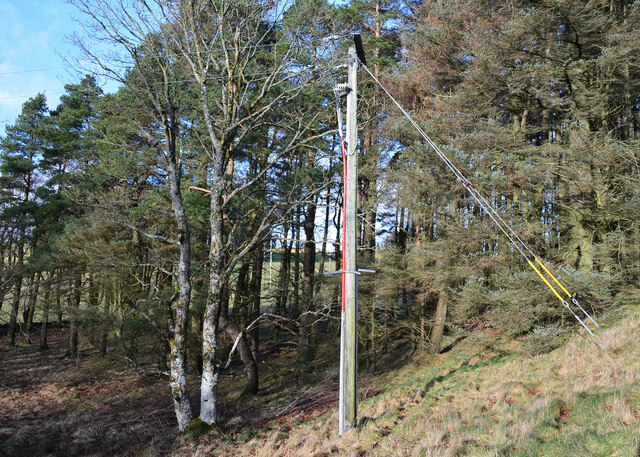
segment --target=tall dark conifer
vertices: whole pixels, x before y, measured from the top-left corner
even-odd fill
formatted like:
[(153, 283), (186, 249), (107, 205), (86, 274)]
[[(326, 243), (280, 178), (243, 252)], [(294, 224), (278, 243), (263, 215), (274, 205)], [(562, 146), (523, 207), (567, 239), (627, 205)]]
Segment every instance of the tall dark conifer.
[(12, 301), (7, 344), (11, 346), (15, 345), (18, 322), (18, 313), (25, 273), (25, 248), (31, 239), (33, 227), (33, 217), (37, 207), (35, 191), (40, 179), (37, 169), (38, 165), (47, 146), (44, 130), (49, 114), (44, 94), (40, 94), (26, 101), (14, 125), (8, 126), (6, 135), (0, 142), (0, 184), (3, 189), (6, 200), (1, 216), (13, 226), (14, 242), (14, 261), (12, 271), (13, 296)]

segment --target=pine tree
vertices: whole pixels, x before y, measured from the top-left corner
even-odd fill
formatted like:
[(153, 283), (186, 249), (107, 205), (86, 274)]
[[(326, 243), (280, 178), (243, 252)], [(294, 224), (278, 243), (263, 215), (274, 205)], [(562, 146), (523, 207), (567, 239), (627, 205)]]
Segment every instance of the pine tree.
[(47, 147), (44, 125), (47, 121), (49, 114), (44, 94), (40, 94), (26, 101), (14, 125), (8, 126), (6, 135), (0, 142), (0, 183), (5, 192), (5, 205), (2, 212), (2, 218), (13, 226), (14, 246), (12, 273), (13, 293), (7, 343), (11, 346), (15, 344), (18, 325), (18, 312), (22, 291), (23, 279), (25, 275), (25, 249), (31, 239), (37, 202), (35, 193), (40, 177), (37, 171), (38, 164)]

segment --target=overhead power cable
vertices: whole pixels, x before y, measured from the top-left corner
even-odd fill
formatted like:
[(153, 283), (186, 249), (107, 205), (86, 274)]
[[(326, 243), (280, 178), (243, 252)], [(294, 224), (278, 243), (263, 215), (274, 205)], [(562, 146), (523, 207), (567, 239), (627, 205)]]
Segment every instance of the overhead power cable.
[(66, 69), (67, 67), (62, 66), (58, 66), (56, 67), (52, 67), (33, 69), (21, 70), (2, 72), (0, 72), (0, 76), (19, 74), (48, 71), (62, 69)]
[[(478, 191), (476, 187), (428, 135), (379, 80), (360, 59), (360, 64), (418, 132), (439, 158), (444, 162), (447, 167), (456, 177), (471, 196), (486, 213), (500, 230), (552, 292), (594, 339), (597, 345), (603, 349), (606, 349), (602, 342), (578, 315), (571, 305), (572, 303), (601, 333), (608, 338), (606, 333), (580, 304), (574, 295), (570, 293), (550, 270), (535, 254), (484, 196)], [(560, 293), (566, 294), (566, 298)], [(555, 288), (553, 282), (559, 289)]]

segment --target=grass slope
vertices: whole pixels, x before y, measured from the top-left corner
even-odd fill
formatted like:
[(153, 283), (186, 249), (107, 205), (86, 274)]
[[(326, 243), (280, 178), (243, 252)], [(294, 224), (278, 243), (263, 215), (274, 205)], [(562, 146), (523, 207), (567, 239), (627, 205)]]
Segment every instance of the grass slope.
[[(337, 436), (337, 405), (333, 396), (329, 406), (317, 414), (286, 415), (268, 422), (262, 428), (185, 438), (176, 450), (176, 455), (327, 456), (331, 455), (360, 456), (542, 456), (640, 456), (640, 342), (638, 336), (640, 309), (634, 306), (621, 309), (615, 323), (606, 329), (610, 337), (607, 353), (598, 349), (592, 341), (577, 333), (555, 350), (539, 356), (526, 355), (523, 342), (512, 342), (501, 349), (487, 349), (480, 334), (467, 338), (446, 354), (416, 357), (402, 368), (368, 380), (364, 384), (371, 396), (360, 403), (359, 426), (342, 437)], [(261, 398), (265, 410), (273, 407), (268, 404), (279, 399)]]

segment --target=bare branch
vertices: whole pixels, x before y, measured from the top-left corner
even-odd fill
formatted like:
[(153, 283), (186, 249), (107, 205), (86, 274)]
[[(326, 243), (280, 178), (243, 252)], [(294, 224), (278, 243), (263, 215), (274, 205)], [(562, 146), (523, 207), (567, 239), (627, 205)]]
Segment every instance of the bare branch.
[(131, 229), (149, 238), (164, 242), (169, 244), (180, 245), (179, 241), (177, 240), (160, 235), (150, 233), (144, 230), (129, 223), (114, 215), (113, 218), (122, 224)]

